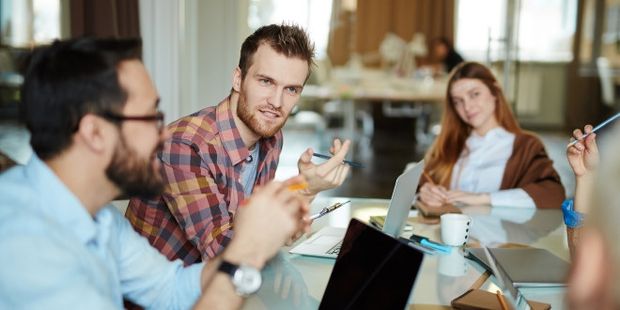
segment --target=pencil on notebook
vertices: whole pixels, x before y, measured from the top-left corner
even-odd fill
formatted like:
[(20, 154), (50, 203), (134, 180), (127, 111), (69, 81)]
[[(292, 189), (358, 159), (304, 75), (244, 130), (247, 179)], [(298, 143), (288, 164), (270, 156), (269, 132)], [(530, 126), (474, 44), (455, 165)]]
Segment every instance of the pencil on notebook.
[(499, 290), (497, 290), (496, 293), (497, 298), (500, 303), (501, 309), (504, 310), (508, 310), (508, 307), (505, 302), (503, 296)]

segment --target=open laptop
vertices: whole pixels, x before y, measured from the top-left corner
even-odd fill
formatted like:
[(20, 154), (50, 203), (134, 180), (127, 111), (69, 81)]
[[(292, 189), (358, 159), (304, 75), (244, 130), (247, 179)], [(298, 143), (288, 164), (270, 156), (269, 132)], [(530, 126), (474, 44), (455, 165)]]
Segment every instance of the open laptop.
[[(387, 215), (383, 227), (383, 231), (389, 235), (395, 237), (399, 236), (403, 228), (408, 217), (409, 211), (414, 200), (419, 181), (424, 168), (424, 161), (420, 161), (414, 167), (403, 172), (396, 180), (389, 206)], [(336, 258), (341, 247), (343, 238), (345, 234), (346, 228), (326, 227), (320, 230), (290, 250), (289, 253), (320, 257)]]
[(407, 244), (356, 219), (352, 219), (349, 224), (340, 253), (337, 258), (322, 299), (319, 309), (405, 309), (411, 292), (425, 255)]

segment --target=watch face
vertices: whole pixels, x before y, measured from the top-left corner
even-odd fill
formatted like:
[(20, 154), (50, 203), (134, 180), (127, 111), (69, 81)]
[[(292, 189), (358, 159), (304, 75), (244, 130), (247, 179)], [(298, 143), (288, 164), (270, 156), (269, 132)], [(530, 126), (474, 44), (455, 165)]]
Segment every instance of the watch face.
[(240, 265), (236, 271), (234, 275), (233, 280), (235, 286), (238, 292), (243, 295), (248, 295), (257, 292), (260, 287), (262, 283), (262, 278), (260, 272), (255, 268), (243, 265)]

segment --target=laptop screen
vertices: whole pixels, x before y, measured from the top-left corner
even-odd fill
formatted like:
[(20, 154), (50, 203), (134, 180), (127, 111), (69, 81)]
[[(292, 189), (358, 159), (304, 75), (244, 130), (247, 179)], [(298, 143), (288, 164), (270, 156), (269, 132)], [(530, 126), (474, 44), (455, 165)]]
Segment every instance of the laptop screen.
[(355, 219), (351, 219), (341, 249), (332, 272), (319, 309), (403, 309), (406, 305), (415, 280), (423, 259), (423, 254), (405, 243), (389, 236), (382, 232)]

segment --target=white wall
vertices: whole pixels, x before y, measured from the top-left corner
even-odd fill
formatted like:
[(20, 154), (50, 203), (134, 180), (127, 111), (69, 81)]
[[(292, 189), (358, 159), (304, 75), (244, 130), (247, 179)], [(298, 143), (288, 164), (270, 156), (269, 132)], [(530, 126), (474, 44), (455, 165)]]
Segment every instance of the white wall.
[(180, 65), (179, 51), (180, 33), (180, 1), (152, 0), (140, 0), (140, 25), (143, 44), (143, 61), (149, 72), (159, 92), (161, 100), (160, 105), (161, 110), (165, 113), (167, 123), (180, 117), (181, 108), (179, 85)]
[(241, 43), (248, 34), (247, 23), (248, 0), (229, 1), (225, 0), (202, 1), (198, 0), (140, 0), (141, 29), (144, 48), (144, 63), (151, 74), (162, 99), (161, 106), (169, 122), (207, 106), (215, 105), (228, 94), (231, 86), (232, 71), (236, 66)]
[(249, 33), (247, 26), (248, 0), (235, 1), (218, 0), (216, 1), (200, 1), (198, 8), (198, 29), (196, 38), (198, 43), (198, 57), (197, 61), (198, 69), (198, 82), (201, 86), (197, 93), (198, 98), (193, 109), (196, 110), (206, 106), (214, 105), (230, 93), (233, 69), (237, 66), (241, 43)]

